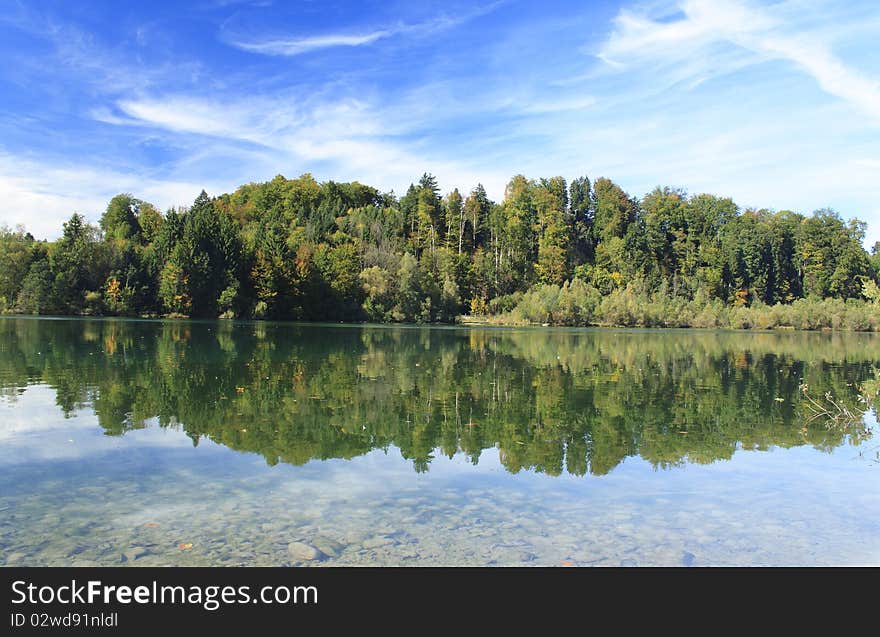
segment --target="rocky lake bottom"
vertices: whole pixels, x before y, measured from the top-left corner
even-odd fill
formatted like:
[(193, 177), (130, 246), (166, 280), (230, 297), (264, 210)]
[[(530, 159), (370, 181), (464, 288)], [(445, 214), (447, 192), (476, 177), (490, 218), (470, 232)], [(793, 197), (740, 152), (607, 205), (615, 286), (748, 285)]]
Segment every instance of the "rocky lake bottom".
[(705, 466), (689, 465), (658, 471), (634, 457), (603, 477), (548, 476), (525, 471), (513, 476), (500, 467), (497, 450), (485, 450), (476, 466), (461, 456), (436, 458), (428, 473), (416, 474), (396, 449), (378, 450), (352, 460), (314, 461), (303, 466), (268, 466), (261, 457), (232, 451), (209, 441), (195, 448), (179, 431), (150, 428), (113, 439), (88, 426), (89, 414), (82, 414), (5, 442), (0, 458), (0, 564), (46, 566), (379, 566), (600, 566), (835, 565), (880, 563), (880, 489), (863, 488), (879, 481), (880, 465), (865, 454), (874, 446), (849, 447), (821, 454), (809, 449), (739, 451), (732, 460)]
[(0, 565), (41, 566), (600, 566), (775, 566), (880, 565), (880, 442), (876, 420), (880, 394), (880, 336), (864, 334), (460, 327), (452, 328), (219, 321), (159, 321), (1, 317), (0, 322)]

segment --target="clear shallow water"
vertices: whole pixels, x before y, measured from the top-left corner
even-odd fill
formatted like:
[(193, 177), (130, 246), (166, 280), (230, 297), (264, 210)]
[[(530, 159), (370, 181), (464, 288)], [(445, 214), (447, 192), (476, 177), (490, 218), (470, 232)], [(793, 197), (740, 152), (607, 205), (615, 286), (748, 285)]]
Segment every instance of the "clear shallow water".
[(864, 335), (403, 328), (3, 318), (0, 329), (0, 563), (27, 565), (777, 565), (880, 564), (880, 441), (863, 433), (877, 421), (869, 410), (858, 425), (831, 428), (823, 418), (811, 421), (801, 384), (816, 398), (827, 392), (856, 410), (858, 390), (880, 364), (880, 338)]

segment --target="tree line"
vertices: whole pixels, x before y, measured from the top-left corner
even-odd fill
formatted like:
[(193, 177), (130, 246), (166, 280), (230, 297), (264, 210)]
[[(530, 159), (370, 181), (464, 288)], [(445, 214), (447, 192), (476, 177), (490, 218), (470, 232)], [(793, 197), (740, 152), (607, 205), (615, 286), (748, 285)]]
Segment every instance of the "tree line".
[(280, 176), (211, 198), (203, 191), (190, 206), (161, 211), (128, 193), (113, 196), (96, 227), (76, 213), (65, 223), (58, 241), (37, 241), (23, 228), (0, 228), (0, 311), (38, 314), (256, 318), (295, 320), (405, 322), (453, 322), (461, 315), (489, 316), (501, 322), (544, 322), (560, 324), (762, 326), (755, 316), (770, 316), (768, 308), (777, 308), (766, 326), (880, 328), (876, 309), (880, 301), (880, 241), (869, 254), (863, 247), (866, 224), (825, 209), (806, 215), (786, 210), (742, 209), (731, 199), (662, 186), (637, 199), (609, 179), (511, 178), (500, 203), (492, 201), (480, 184), (465, 195), (457, 189), (442, 196), (435, 176), (426, 173), (401, 196), (358, 183), (319, 182), (307, 173), (293, 180)]

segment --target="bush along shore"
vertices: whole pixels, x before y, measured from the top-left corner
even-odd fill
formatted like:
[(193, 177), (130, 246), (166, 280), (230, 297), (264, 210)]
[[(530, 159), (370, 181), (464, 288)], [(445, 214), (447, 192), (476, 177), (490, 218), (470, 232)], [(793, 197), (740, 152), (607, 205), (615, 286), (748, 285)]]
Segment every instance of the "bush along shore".
[(113, 197), (95, 224), (74, 213), (51, 241), (35, 239), (24, 227), (0, 227), (0, 312), (48, 315), (95, 315), (371, 322), (451, 323), (462, 320), (502, 324), (520, 324), (781, 329), (829, 329), (871, 331), (880, 330), (880, 241), (869, 252), (863, 245), (867, 224), (824, 208), (810, 213), (740, 207), (729, 198), (660, 186), (638, 199), (607, 178), (511, 178), (500, 202), (493, 201), (480, 184), (464, 195), (457, 188), (443, 195), (435, 177), (426, 173), (401, 196), (358, 183), (319, 182), (308, 173), (292, 180), (279, 175), (268, 182), (244, 184), (233, 192), (212, 197), (203, 191), (190, 206), (162, 211), (126, 192)]
[(789, 304), (778, 303), (771, 306), (761, 302), (733, 307), (717, 299), (672, 297), (658, 292), (648, 293), (634, 285), (603, 296), (595, 289), (576, 279), (561, 286), (541, 285), (499, 301), (498, 307), (513, 306), (510, 310), (491, 315), (462, 317), (464, 322), (503, 325), (529, 325), (676, 328), (703, 328), (880, 331), (880, 304), (856, 299), (798, 299)]

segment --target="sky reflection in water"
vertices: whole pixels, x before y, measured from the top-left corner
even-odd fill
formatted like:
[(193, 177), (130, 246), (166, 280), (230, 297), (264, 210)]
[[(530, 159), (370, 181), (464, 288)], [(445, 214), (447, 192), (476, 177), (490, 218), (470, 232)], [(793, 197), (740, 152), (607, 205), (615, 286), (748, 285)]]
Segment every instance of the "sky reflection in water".
[[(0, 556), (5, 564), (243, 564), (247, 565), (312, 564), (638, 565), (873, 564), (880, 562), (880, 442), (862, 434), (876, 416), (868, 410), (861, 425), (834, 429), (818, 418), (807, 427), (802, 384), (816, 397), (826, 392), (856, 408), (858, 391), (880, 365), (880, 339), (866, 334), (776, 334), (577, 330), (436, 329), (257, 324), (15, 319), (0, 319)], [(321, 560), (303, 561), (288, 546), (298, 540), (319, 548)]]

